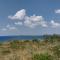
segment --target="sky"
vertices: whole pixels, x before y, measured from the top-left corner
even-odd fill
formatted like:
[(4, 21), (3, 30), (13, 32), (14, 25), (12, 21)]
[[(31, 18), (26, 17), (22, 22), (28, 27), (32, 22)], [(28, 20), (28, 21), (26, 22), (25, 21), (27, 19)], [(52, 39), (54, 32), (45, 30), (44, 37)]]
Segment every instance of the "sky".
[(37, 35), (52, 34), (60, 34), (60, 0), (0, 0), (0, 36), (15, 35)]

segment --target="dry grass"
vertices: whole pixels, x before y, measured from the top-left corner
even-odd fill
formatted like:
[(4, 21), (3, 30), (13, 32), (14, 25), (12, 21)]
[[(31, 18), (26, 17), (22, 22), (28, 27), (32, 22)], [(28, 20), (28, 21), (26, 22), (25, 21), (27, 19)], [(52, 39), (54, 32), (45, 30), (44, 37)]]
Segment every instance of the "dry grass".
[[(27, 40), (24, 40), (26, 41), (20, 40), (21, 41), (16, 40), (16, 41), (7, 42), (0, 45), (0, 60), (34, 60), (32, 59), (35, 55), (36, 54), (43, 54), (48, 53), (50, 55), (55, 59), (52, 60), (59, 60), (60, 56), (60, 53), (58, 56), (59, 51), (60, 52), (59, 48), (60, 49), (60, 47), (58, 48), (57, 49), (58, 45), (59, 47), (60, 45), (59, 42), (50, 43), (45, 41), (41, 41), (37, 40), (38, 41), (34, 40), (36, 41), (32, 40), (34, 41), (30, 40), (31, 41)], [(57, 51), (58, 51), (58, 52), (57, 53)], [(44, 56), (45, 55), (43, 55), (43, 56)], [(56, 55), (57, 55), (57, 56), (56, 57)], [(37, 58), (37, 60), (38, 60), (38, 59)], [(55, 46), (56, 46), (56, 47), (55, 47)]]

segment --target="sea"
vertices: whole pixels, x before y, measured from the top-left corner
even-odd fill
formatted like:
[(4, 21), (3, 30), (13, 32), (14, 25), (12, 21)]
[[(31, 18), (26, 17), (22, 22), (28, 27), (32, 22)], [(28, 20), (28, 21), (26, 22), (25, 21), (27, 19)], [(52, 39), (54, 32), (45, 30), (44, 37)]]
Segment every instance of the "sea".
[(13, 40), (28, 40), (39, 39), (43, 39), (43, 36), (0, 36), (0, 42), (8, 41)]

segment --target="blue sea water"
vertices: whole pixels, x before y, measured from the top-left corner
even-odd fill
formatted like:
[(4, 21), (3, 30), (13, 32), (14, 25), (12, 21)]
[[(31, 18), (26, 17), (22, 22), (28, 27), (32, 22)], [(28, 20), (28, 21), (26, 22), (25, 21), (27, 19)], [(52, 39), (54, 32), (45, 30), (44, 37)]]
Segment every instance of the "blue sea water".
[(0, 42), (13, 40), (27, 40), (38, 39), (42, 39), (44, 37), (42, 36), (0, 36)]

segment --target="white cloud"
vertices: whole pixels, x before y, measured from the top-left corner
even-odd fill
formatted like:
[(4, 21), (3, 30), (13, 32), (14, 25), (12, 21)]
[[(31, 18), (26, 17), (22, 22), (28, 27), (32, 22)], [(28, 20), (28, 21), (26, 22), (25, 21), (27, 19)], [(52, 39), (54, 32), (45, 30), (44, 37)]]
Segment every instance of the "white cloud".
[(42, 21), (41, 24), (42, 27), (48, 27), (47, 22), (46, 21)]
[(0, 29), (3, 31), (7, 31), (7, 29), (5, 28)]
[(51, 20), (51, 25), (53, 28), (60, 27), (60, 23), (58, 23), (53, 20)]
[(54, 13), (59, 13), (60, 15), (60, 9), (58, 9), (54, 11), (56, 12)]
[(31, 21), (36, 22), (43, 20), (45, 19), (41, 16), (38, 16), (34, 15), (29, 17)]
[(10, 26), (9, 24), (5, 27), (9, 30), (16, 30), (17, 28), (13, 26)]
[(18, 25), (23, 25), (23, 23), (21, 22), (16, 22), (13, 24)]
[(11, 26), (9, 24), (5, 27), (9, 28)]
[(9, 30), (16, 30), (16, 27), (10, 27)]
[(19, 30), (14, 26), (12, 26), (8, 24), (9, 25), (5, 25), (7, 26), (1, 28), (0, 31), (5, 33), (6, 32), (13, 32)]
[(26, 11), (27, 10), (23, 9), (19, 11), (13, 16), (7, 16), (11, 19), (12, 19), (16, 20), (14, 19), (19, 20), (24, 20), (21, 22), (16, 22), (13, 24), (18, 25), (22, 25), (23, 22), (25, 26), (30, 27), (34, 27), (38, 26), (47, 27), (46, 21), (44, 20), (43, 16), (36, 16), (35, 14), (31, 16), (27, 16)]
[(47, 25), (45, 21), (44, 20), (43, 16), (38, 16), (34, 15), (29, 17), (27, 15), (25, 18), (24, 25), (29, 27), (33, 27), (31, 28), (38, 26), (47, 27)]
[(7, 17), (13, 20), (17, 19), (18, 20), (23, 20), (26, 15), (26, 10), (24, 9), (21, 10), (16, 12), (17, 13), (13, 16), (9, 16)]

